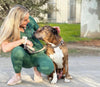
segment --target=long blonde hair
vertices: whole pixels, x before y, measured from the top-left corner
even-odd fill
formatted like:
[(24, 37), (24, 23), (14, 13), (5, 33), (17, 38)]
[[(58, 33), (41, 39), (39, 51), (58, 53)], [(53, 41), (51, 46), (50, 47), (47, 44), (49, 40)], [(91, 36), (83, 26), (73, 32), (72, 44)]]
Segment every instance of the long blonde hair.
[(2, 42), (7, 40), (8, 41), (15, 41), (19, 39), (20, 39), (20, 34), (19, 27), (21, 23), (24, 18), (24, 17), (28, 12), (28, 8), (27, 10), (24, 6), (20, 5), (17, 5), (12, 8), (11, 9), (5, 19), (1, 26), (0, 31), (0, 47), (2, 43)]

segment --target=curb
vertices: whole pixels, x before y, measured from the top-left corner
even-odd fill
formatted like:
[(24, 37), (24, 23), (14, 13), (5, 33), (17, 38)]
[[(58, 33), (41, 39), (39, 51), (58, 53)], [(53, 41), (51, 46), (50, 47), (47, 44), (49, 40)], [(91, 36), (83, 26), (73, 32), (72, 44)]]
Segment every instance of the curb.
[(78, 49), (91, 50), (95, 50), (93, 51), (97, 50), (95, 51), (100, 51), (100, 47), (90, 46), (86, 46), (73, 44), (69, 44), (67, 45), (68, 49)]

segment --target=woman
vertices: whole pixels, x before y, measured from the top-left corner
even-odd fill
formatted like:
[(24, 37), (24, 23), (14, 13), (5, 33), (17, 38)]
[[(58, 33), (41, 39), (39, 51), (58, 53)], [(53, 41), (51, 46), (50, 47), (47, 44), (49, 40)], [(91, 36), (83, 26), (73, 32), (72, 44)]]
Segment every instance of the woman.
[[(27, 45), (32, 47), (36, 49), (34, 50), (40, 50), (42, 48), (42, 44), (39, 41), (39, 40), (34, 37), (33, 33), (39, 28), (37, 24), (34, 19), (30, 16), (28, 10), (24, 7), (20, 5), (16, 5), (10, 10), (1, 27), (0, 32), (0, 45), (3, 52), (7, 52), (11, 51), (11, 58), (13, 66), (15, 73), (15, 75), (9, 80), (7, 84), (10, 85), (14, 85), (21, 82), (21, 71), (22, 67), (27, 68), (35, 67), (34, 68), (34, 79), (37, 83), (38, 82), (42, 81), (41, 73), (48, 75), (53, 72), (54, 68), (53, 63), (49, 57), (43, 52), (45, 51), (38, 52), (40, 53), (32, 54), (28, 53), (28, 51), (24, 49), (21, 45), (23, 44), (27, 44)], [(24, 38), (21, 37), (25, 36), (29, 39), (27, 40)]]

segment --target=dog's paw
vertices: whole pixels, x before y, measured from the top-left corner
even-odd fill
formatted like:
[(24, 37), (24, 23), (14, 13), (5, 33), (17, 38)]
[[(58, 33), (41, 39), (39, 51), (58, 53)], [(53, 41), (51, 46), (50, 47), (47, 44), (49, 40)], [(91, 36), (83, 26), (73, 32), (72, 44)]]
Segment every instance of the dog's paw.
[(49, 77), (48, 79), (49, 81), (52, 80), (52, 77)]
[(67, 79), (72, 79), (72, 77), (73, 76), (69, 75), (68, 74)]
[(68, 83), (69, 81), (70, 83), (70, 80), (66, 78), (63, 80)]
[(53, 84), (57, 83), (57, 78), (53, 78), (55, 79), (52, 79), (51, 84)]
[(68, 79), (72, 79), (72, 76), (68, 76)]

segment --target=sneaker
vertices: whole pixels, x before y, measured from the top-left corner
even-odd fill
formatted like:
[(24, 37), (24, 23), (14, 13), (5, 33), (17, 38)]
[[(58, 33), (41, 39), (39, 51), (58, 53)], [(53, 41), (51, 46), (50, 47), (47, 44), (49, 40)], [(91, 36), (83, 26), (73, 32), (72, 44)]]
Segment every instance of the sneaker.
[[(42, 82), (44, 80), (42, 79), (41, 73), (34, 70), (34, 82)], [(40, 75), (37, 75), (40, 74)], [(37, 74), (37, 73), (39, 73)], [(37, 72), (37, 73), (36, 73)]]
[(38, 76), (34, 74), (34, 82), (42, 82), (43, 81), (42, 77)]
[(10, 85), (15, 85), (19, 83), (21, 83), (21, 77), (19, 76), (13, 76), (8, 82), (7, 84)]

